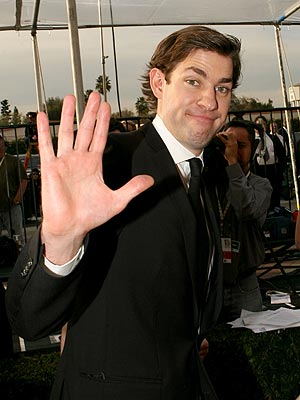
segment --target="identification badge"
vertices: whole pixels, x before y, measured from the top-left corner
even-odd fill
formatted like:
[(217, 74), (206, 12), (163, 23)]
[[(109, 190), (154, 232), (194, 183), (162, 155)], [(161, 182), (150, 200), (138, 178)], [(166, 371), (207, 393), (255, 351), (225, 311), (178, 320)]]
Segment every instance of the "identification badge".
[(232, 261), (232, 257), (231, 242), (231, 238), (221, 238), (222, 249), (223, 259), (223, 263), (231, 263)]
[(237, 253), (239, 253), (240, 249), (240, 242), (235, 240), (232, 240), (231, 244), (232, 252)]

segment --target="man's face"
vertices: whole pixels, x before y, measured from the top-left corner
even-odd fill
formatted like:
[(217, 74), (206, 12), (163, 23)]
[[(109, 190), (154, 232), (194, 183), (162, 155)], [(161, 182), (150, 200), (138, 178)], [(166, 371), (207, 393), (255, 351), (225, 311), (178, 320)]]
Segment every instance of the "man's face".
[(150, 73), (150, 80), (152, 89), (155, 95), (158, 99), (157, 113), (162, 119), (167, 128), (180, 143), (196, 155), (200, 154), (202, 150), (225, 122), (231, 98), (233, 65), (231, 58), (220, 55), (214, 52), (197, 49), (188, 56), (184, 61), (180, 62), (172, 72), (167, 83), (164, 75), (159, 69), (153, 69)]
[(273, 122), (270, 126), (271, 133), (275, 134), (278, 133), (278, 127), (276, 122)]
[(245, 128), (241, 127), (229, 127), (226, 132), (226, 133), (230, 132), (233, 136), (234, 135), (237, 141), (238, 148), (237, 149), (237, 160), (240, 165), (242, 169), (245, 173), (248, 172), (249, 168), (249, 164), (251, 157), (251, 153), (252, 147), (251, 143), (249, 139), (249, 134), (248, 132)]

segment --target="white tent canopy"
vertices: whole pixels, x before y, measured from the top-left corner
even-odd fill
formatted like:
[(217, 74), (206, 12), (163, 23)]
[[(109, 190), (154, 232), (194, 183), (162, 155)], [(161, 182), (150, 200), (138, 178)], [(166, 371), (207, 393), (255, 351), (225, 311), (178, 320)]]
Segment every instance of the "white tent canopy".
[[(211, 25), (238, 24), (242, 25), (251, 24), (272, 25), (276, 24), (295, 25), (300, 25), (300, 2), (293, 0), (230, 0), (224, 1), (218, 0), (102, 0), (76, 0), (78, 24), (79, 28), (99, 26), (98, 7), (100, 2), (102, 10), (102, 26), (116, 26), (177, 25), (202, 24)], [(0, 16), (0, 30), (31, 30), (37, 8), (38, 8), (37, 29), (68, 29), (68, 23), (66, 0), (0, 0), (1, 11)]]
[[(73, 73), (74, 91), (77, 99), (76, 120), (80, 121), (83, 113), (84, 101), (78, 29), (100, 27), (101, 33), (101, 40), (103, 40), (102, 28), (112, 27), (149, 26), (202, 24), (206, 25), (270, 25), (274, 26), (284, 106), (288, 106), (287, 93), (282, 61), (280, 31), (281, 25), (300, 25), (300, 1), (290, 0), (201, 0), (76, 0), (18, 0), (14, 1), (6, 0), (0, 0), (0, 31), (11, 30), (19, 31), (24, 30), (31, 31), (35, 64), (38, 109), (42, 108), (42, 101), (41, 74), (36, 34), (38, 30), (68, 29), (70, 34), (70, 43)], [(286, 110), (285, 117), (288, 125), (290, 152), (294, 156), (295, 151), (291, 133), (291, 124), (289, 115)], [(293, 176), (297, 203), (299, 209), (299, 200), (295, 157), (292, 157)], [(103, 76), (105, 79), (105, 58), (103, 53)]]

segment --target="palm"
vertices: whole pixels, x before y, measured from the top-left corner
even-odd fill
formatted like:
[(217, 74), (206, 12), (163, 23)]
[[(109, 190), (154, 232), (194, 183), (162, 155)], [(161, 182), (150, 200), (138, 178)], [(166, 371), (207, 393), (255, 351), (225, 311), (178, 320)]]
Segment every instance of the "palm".
[[(114, 193), (103, 184), (101, 170), (99, 165), (101, 161), (99, 154), (79, 151), (74, 154), (63, 155), (59, 158), (54, 158), (50, 165), (45, 167), (46, 175), (43, 174), (43, 184), (42, 191), (44, 222), (51, 221), (52, 230), (56, 232), (62, 232), (66, 229), (74, 229), (73, 223), (79, 226), (82, 231), (86, 233), (91, 229), (103, 223), (111, 217), (111, 208), (102, 209), (99, 204), (113, 204)], [(64, 222), (67, 220), (71, 222), (68, 225)]]
[(86, 234), (92, 229), (104, 223), (124, 209), (130, 200), (153, 184), (153, 179), (148, 176), (137, 176), (117, 191), (113, 191), (107, 187), (103, 181), (102, 170), (102, 157), (106, 142), (110, 115), (110, 109), (107, 103), (100, 104), (100, 96), (93, 92), (88, 102), (86, 110), (78, 131), (76, 141), (73, 148), (73, 124), (75, 101), (72, 95), (65, 98), (63, 109), (58, 141), (58, 152), (56, 157), (53, 151), (50, 135), (48, 121), (44, 113), (38, 115), (39, 145), (41, 160), (42, 188), (42, 199), (43, 217), (42, 230), (45, 238), (66, 238), (76, 243), (81, 242)]

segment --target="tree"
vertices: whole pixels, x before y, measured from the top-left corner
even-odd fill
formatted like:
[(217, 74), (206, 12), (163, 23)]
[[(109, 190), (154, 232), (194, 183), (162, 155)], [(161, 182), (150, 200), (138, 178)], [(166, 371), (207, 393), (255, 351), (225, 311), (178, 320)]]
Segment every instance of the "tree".
[(136, 110), (138, 114), (138, 116), (147, 117), (149, 113), (149, 109), (148, 104), (145, 99), (144, 97), (138, 97), (136, 102), (135, 105)]
[[(97, 79), (95, 89), (101, 93), (103, 96), (104, 92), (103, 81), (103, 77), (101, 74)], [(106, 85), (106, 91), (109, 92), (110, 92), (111, 88), (111, 82), (108, 76), (107, 75), (105, 79)]]
[(11, 123), (14, 125), (16, 125), (21, 124), (22, 120), (22, 116), (19, 112), (17, 107), (15, 105), (11, 119)]
[(266, 103), (260, 101), (256, 98), (241, 96), (240, 97), (233, 94), (232, 97), (229, 111), (231, 112), (238, 111), (253, 110), (266, 109), (270, 109), (274, 108), (273, 105), (273, 100), (269, 99)]
[(64, 100), (58, 97), (50, 97), (46, 100), (48, 115), (50, 121), (59, 121), (61, 116), (62, 105)]
[(89, 96), (93, 91), (92, 89), (87, 89), (84, 93), (85, 104), (87, 103)]
[(5, 100), (2, 100), (0, 104), (1, 104), (1, 124), (3, 125), (7, 125), (10, 123), (11, 117), (11, 113), (10, 106), (7, 99), (3, 99)]
[[(123, 118), (128, 117), (132, 117), (134, 116), (134, 112), (133, 111), (126, 108), (125, 108), (121, 110), (121, 114)], [(115, 112), (114, 114), (113, 112), (111, 116), (114, 118), (119, 118), (120, 116), (119, 112)]]

